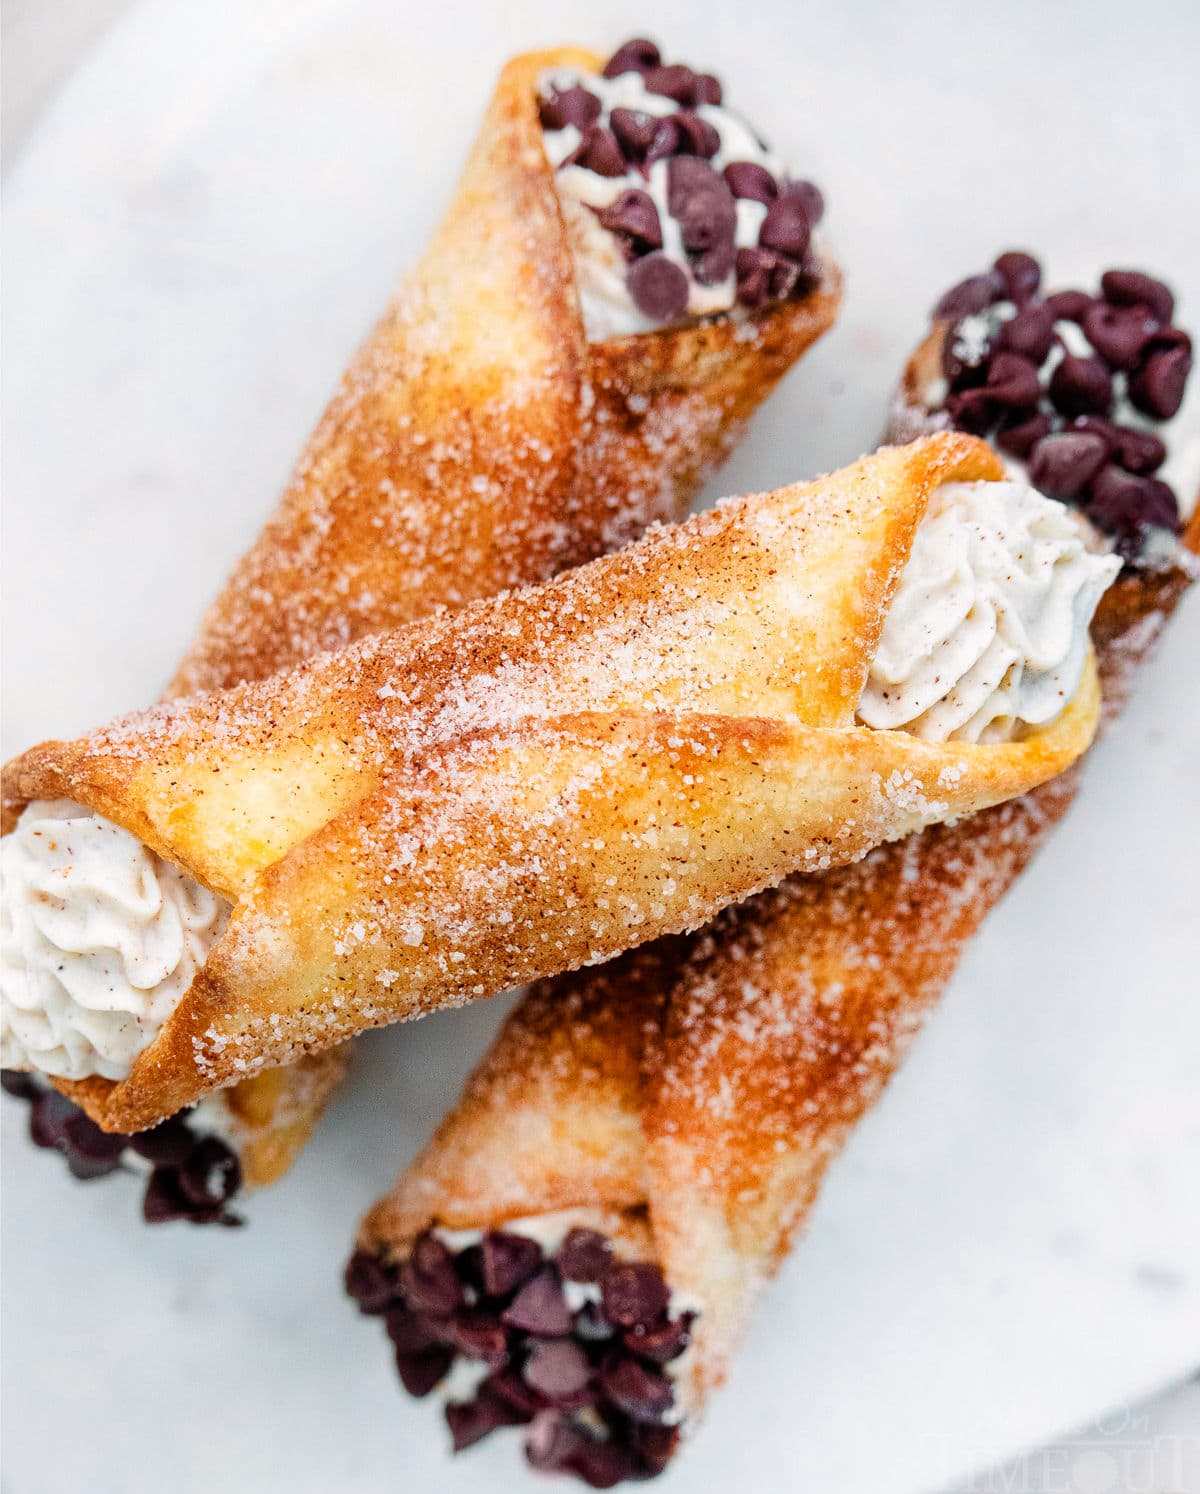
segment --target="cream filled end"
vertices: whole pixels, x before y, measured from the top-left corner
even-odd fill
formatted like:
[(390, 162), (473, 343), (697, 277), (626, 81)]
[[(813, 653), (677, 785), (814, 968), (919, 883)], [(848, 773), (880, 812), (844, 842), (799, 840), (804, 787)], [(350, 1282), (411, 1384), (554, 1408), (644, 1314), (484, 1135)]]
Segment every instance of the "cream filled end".
[(904, 730), (931, 741), (1005, 742), (1049, 724), (1066, 708), (1077, 690), (1087, 656), (1090, 622), (1101, 597), (1121, 569), (1121, 559), (1107, 551), (1082, 517), (1022, 481), (944, 484), (932, 497), (892, 602), (856, 714), (863, 725), (882, 730)]
[(4, 889), (0, 922), (0, 1064), (6, 1068), (34, 1068), (54, 1077), (76, 1080), (94, 1076), (120, 1081), (174, 1012), (228, 921), (229, 904), (182, 871), (162, 859), (126, 830), (67, 799), (28, 804), (14, 830), (0, 842)]

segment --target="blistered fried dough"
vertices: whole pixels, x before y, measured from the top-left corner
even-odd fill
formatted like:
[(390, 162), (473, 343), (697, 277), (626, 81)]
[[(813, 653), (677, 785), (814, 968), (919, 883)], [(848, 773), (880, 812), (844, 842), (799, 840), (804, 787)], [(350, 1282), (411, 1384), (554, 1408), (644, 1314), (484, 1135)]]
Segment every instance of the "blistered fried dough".
[[(274, 516), (213, 605), (166, 693), (173, 697), (261, 678), (332, 646), (551, 574), (637, 536), (652, 520), (681, 518), (707, 474), (738, 440), (749, 417), (786, 371), (833, 322), (840, 296), (839, 270), (827, 258), (820, 283), (804, 295), (754, 311), (597, 343), (584, 340), (567, 241), (537, 115), (536, 79), (545, 67), (599, 68), (595, 55), (564, 49), (515, 59), (504, 70), (453, 200), (427, 253), (352, 363), (304, 453)], [(233, 1138), (247, 1182), (263, 1184), (280, 1175), (303, 1145), (345, 1069), (346, 1055), (327, 1052), (223, 1091), (223, 1132)]]
[(792, 873), (846, 863), (880, 842), (1011, 797), (1061, 772), (1091, 741), (1100, 699), (1091, 660), (1073, 700), (1052, 724), (1006, 744), (938, 743), (852, 725), (863, 679), (930, 494), (944, 481), (997, 479), (1003, 470), (989, 447), (969, 437), (945, 435), (879, 453), (820, 481), (733, 501), (552, 582), (373, 638), (267, 681), (166, 706), (75, 741), (36, 747), (5, 770), (7, 813), (33, 798), (67, 797), (108, 817), (234, 904), (229, 926), (165, 1027), (120, 1084), (86, 1080), (74, 1093), (108, 1127), (144, 1126), (230, 1079), (333, 1044), (362, 1029), (483, 996), (702, 923), (722, 907)]
[(840, 297), (840, 272), (826, 259), (820, 283), (806, 294), (751, 311), (591, 344), (584, 339), (571, 257), (537, 111), (537, 79), (549, 67), (599, 71), (603, 59), (571, 48), (519, 56), (504, 68), (457, 190), (430, 248), (351, 365), (271, 521), (207, 616), (202, 634), (173, 679), (172, 695), (228, 686), (361, 636), (552, 574), (635, 537), (650, 520), (680, 517), (706, 475), (741, 437), (745, 422), (795, 360), (832, 324)]
[[(1083, 763), (1021, 797), (952, 825), (937, 825), (874, 851), (857, 864), (789, 882), (724, 912), (701, 934), (647, 945), (602, 968), (538, 983), (518, 1006), (426, 1149), (362, 1222), (357, 1263), (381, 1261), (385, 1273), (368, 1312), (407, 1300), (394, 1273), (429, 1229), (535, 1231), (559, 1216), (609, 1236), (617, 1256), (657, 1264), (679, 1310), (691, 1311), (689, 1348), (669, 1366), (684, 1430), (725, 1375), (758, 1294), (783, 1261), (815, 1202), (826, 1168), (898, 1066), (983, 920), (1024, 869), (1076, 796)], [(1134, 675), (1197, 571), (1200, 513), (1192, 518), (1176, 563), (1157, 571), (1128, 570), (1103, 596), (1092, 625), (1108, 721), (1122, 708)], [(649, 1464), (634, 1421), (613, 1431), (626, 1476), (658, 1470), (675, 1446), (668, 1439)], [(545, 1465), (580, 1472), (577, 1428)]]

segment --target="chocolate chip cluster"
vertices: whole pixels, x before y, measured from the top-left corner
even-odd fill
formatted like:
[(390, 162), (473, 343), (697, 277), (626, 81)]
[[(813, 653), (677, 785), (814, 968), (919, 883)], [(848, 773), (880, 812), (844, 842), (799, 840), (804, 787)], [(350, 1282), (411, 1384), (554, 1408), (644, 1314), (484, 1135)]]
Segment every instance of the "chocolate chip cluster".
[[(759, 161), (727, 160), (719, 170), (711, 163), (723, 150), (720, 131), (696, 109), (722, 104), (722, 88), (715, 76), (680, 65), (664, 65), (656, 44), (639, 38), (621, 46), (602, 70), (606, 79), (637, 71), (648, 92), (668, 98), (680, 107), (667, 116), (619, 106), (607, 111), (601, 97), (582, 84), (549, 90), (539, 99), (540, 122), (548, 132), (573, 127), (579, 131), (579, 144), (558, 165), (577, 166), (607, 178), (637, 177), (646, 182), (655, 163), (666, 162), (666, 211), (678, 225), (685, 263), (665, 250), (660, 207), (649, 192), (636, 185), (623, 190), (607, 205), (593, 209), (603, 227), (616, 236), (628, 265), (626, 284), (633, 303), (649, 319), (666, 323), (685, 315), (692, 278), (699, 286), (715, 286), (736, 275), (736, 301), (751, 309), (806, 291), (820, 276), (820, 262), (810, 249), (811, 232), (824, 213), (823, 195), (811, 182), (778, 180)], [(760, 202), (766, 210), (753, 244), (738, 243), (738, 200)]]
[[(590, 1230), (572, 1229), (552, 1258), (533, 1239), (503, 1231), (487, 1231), (479, 1243), (455, 1252), (431, 1229), (416, 1238), (409, 1258), (396, 1268), (370, 1252), (358, 1251), (347, 1265), (345, 1285), (363, 1313), (383, 1316), (401, 1380), (413, 1396), (425, 1396), (444, 1379), (459, 1354), (486, 1367), (487, 1373), (472, 1401), (446, 1404), (445, 1413), (457, 1452), (502, 1427), (527, 1425), (526, 1456), (537, 1469), (572, 1473), (593, 1487), (608, 1487), (625, 1478), (645, 1478), (661, 1472), (677, 1447), (678, 1429), (669, 1423), (674, 1404), (673, 1386), (662, 1368), (683, 1353), (689, 1341), (692, 1315), (670, 1316), (667, 1286), (657, 1264), (618, 1260), (608, 1238)], [(590, 1284), (597, 1298), (572, 1311), (563, 1283)]]
[(194, 1131), (184, 1115), (176, 1116), (147, 1131), (130, 1135), (103, 1132), (78, 1105), (31, 1075), (23, 1072), (3, 1071), (0, 1080), (5, 1093), (30, 1104), (29, 1133), (36, 1146), (63, 1152), (72, 1176), (87, 1181), (131, 1170), (129, 1152), (151, 1164), (143, 1197), (143, 1219), (150, 1224), (181, 1220), (196, 1224), (240, 1225), (243, 1221), (227, 1207), (241, 1186), (241, 1169), (237, 1157), (220, 1138)]
[[(1004, 452), (1027, 463), (1031, 482), (1050, 496), (1078, 504), (1130, 565), (1144, 558), (1152, 530), (1180, 531), (1178, 495), (1156, 475), (1168, 455), (1161, 436), (1130, 421), (1166, 422), (1179, 411), (1193, 359), (1191, 337), (1172, 324), (1174, 299), (1166, 284), (1139, 272), (1113, 269), (1102, 275), (1099, 295), (1072, 289), (1042, 296), (1040, 264), (1029, 254), (1012, 251), (1002, 254), (987, 273), (971, 277), (948, 291), (935, 308), (935, 316), (951, 323), (944, 343), (943, 370), (948, 386), (943, 406), (957, 428), (991, 438)], [(1064, 322), (1079, 330), (1065, 338)]]

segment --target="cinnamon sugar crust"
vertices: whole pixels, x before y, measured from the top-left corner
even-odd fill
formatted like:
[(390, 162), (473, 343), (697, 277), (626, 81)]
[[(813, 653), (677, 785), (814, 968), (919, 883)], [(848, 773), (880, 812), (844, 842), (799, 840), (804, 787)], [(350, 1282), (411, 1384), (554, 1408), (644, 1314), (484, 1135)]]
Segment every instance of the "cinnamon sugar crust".
[(1060, 772), (1090, 741), (1099, 708), (1094, 667), (1056, 721), (1010, 744), (935, 743), (851, 724), (868, 662), (929, 496), (943, 481), (999, 478), (995, 454), (971, 437), (945, 435), (879, 453), (820, 481), (733, 501), (552, 582), (373, 638), (268, 680), (132, 716), (86, 738), (34, 748), (5, 771), (9, 814), (33, 797), (67, 797), (105, 814), (235, 904), (228, 928), (164, 1029), (118, 1085), (91, 1080), (72, 1093), (108, 1128), (142, 1127), (235, 1077), (329, 1046), (364, 1028), (473, 999), (705, 922), (722, 906), (796, 872), (846, 863), (887, 838), (1006, 799)]

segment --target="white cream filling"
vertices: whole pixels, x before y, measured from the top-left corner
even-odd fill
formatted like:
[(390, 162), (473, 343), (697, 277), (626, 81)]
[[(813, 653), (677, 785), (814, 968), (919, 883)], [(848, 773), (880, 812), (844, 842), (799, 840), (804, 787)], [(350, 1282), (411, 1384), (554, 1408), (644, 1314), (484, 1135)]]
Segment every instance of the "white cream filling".
[(1120, 559), (1093, 548), (1088, 525), (1077, 514), (1020, 481), (945, 484), (933, 495), (891, 605), (857, 710), (860, 722), (875, 729), (909, 731), (927, 740), (1006, 741), (1054, 720), (1069, 703), (1079, 684), (1087, 654), (1089, 625), (1099, 599), (1120, 570)]
[[(634, 303), (625, 284), (628, 265), (615, 236), (600, 225), (592, 209), (608, 206), (623, 192), (634, 188), (652, 197), (663, 233), (663, 252), (688, 274), (689, 295), (685, 316), (691, 318), (732, 310), (737, 304), (736, 276), (732, 273), (715, 285), (701, 285), (692, 275), (677, 221), (668, 212), (667, 161), (655, 161), (646, 177), (633, 165), (621, 177), (604, 177), (578, 166), (559, 166), (581, 142), (580, 130), (572, 126), (544, 132), (545, 151), (556, 172), (556, 181), (568, 229), (586, 334), (591, 342), (648, 331), (662, 325), (646, 317)], [(647, 91), (641, 73), (627, 72), (610, 79), (573, 70), (549, 70), (539, 78), (539, 93), (582, 86), (600, 99), (602, 110), (597, 123), (607, 127), (612, 109), (632, 109), (658, 117), (672, 116), (682, 108), (675, 100)], [(761, 145), (748, 124), (724, 105), (701, 104), (693, 111), (716, 130), (721, 145), (710, 163), (718, 173), (732, 161), (748, 161), (764, 166), (778, 182), (787, 175), (780, 159)], [(735, 248), (755, 246), (767, 207), (760, 202), (738, 199)]]
[(188, 875), (157, 856), (128, 831), (66, 799), (31, 803), (0, 847), (5, 892), (0, 907), (0, 1063), (7, 1068), (33, 1068), (57, 1077), (122, 1079), (174, 1011), (226, 924), (230, 906)]

